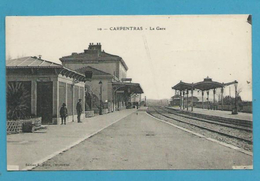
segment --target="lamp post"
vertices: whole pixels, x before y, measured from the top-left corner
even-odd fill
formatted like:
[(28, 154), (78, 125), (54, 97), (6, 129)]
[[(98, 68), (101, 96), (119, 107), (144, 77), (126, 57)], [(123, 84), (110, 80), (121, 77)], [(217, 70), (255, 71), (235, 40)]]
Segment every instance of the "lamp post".
[(224, 83), (222, 83), (223, 87), (221, 89), (221, 110), (223, 111), (224, 100), (223, 97), (224, 90), (223, 86), (224, 88)]
[(234, 105), (235, 103), (234, 107), (234, 111), (233, 109), (232, 114), (238, 114), (237, 103), (237, 89), (238, 83), (236, 80), (234, 84), (235, 88), (235, 100), (234, 103), (235, 101)]
[(102, 81), (99, 82), (100, 88), (100, 104), (99, 115), (102, 115)]

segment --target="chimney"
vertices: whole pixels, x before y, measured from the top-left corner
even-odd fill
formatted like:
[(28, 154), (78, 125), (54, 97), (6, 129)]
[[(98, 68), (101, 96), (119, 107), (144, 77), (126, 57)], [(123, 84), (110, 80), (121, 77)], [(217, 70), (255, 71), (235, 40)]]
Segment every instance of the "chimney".
[(88, 49), (89, 50), (94, 50), (98, 52), (99, 54), (101, 51), (101, 43), (93, 44), (95, 43), (90, 43)]
[(40, 55), (39, 54), (38, 59), (41, 59), (42, 55)]

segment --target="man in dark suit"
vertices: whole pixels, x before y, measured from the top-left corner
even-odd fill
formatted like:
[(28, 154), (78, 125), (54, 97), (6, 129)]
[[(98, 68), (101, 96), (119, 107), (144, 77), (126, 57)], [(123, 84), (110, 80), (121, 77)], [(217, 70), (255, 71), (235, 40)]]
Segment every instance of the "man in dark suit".
[(66, 107), (66, 105), (67, 104), (63, 103), (61, 109), (60, 109), (61, 123), (62, 124), (66, 125), (66, 118), (68, 115), (68, 111)]
[(81, 114), (83, 110), (82, 109), (82, 105), (81, 100), (80, 98), (76, 106), (77, 114), (78, 123), (82, 123), (80, 119)]

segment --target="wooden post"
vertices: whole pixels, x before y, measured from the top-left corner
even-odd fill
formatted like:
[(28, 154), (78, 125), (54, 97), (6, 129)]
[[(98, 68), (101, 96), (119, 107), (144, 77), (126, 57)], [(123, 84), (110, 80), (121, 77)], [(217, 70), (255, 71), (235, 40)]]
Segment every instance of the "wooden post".
[(192, 85), (191, 94), (191, 102), (192, 106), (191, 107), (191, 111), (193, 111), (193, 87)]
[(181, 110), (182, 107), (182, 92), (180, 90), (179, 94), (180, 92), (180, 101), (179, 104)]
[(31, 83), (31, 106), (32, 104), (31, 109), (31, 114), (37, 115), (37, 84), (36, 80), (32, 80)]
[(187, 107), (187, 112), (188, 110), (188, 98), (189, 90), (187, 88), (187, 97), (186, 95), (187, 99), (186, 101)]
[(216, 91), (217, 90), (213, 89), (213, 108), (215, 111), (215, 97)]
[(183, 111), (185, 109), (184, 105), (185, 107), (184, 102), (185, 91), (183, 91), (183, 95), (182, 99), (183, 101), (182, 102), (183, 106), (182, 104), (183, 107)]
[(72, 122), (74, 122), (74, 108), (75, 110), (74, 106), (75, 108), (74, 101), (75, 97), (74, 96), (74, 84), (70, 85), (72, 86)]
[(209, 111), (209, 89), (207, 92), (207, 107)]
[(224, 103), (223, 100), (223, 94), (224, 90), (222, 86), (221, 91), (221, 105), (222, 103), (221, 108), (222, 112), (223, 110)]
[(204, 91), (202, 91), (202, 109), (204, 109)]

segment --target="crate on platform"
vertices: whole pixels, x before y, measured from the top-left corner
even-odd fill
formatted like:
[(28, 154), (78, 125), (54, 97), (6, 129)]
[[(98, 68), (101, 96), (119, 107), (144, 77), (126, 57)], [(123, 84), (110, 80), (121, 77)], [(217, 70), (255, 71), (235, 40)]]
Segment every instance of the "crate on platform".
[(102, 114), (108, 114), (108, 109), (102, 109)]
[(11, 134), (20, 133), (22, 132), (22, 128), (23, 122), (22, 120), (8, 120), (7, 123), (7, 134)]
[(97, 114), (99, 113), (99, 108), (93, 108), (94, 113)]
[(21, 120), (8, 120), (7, 123), (7, 134), (14, 134), (24, 132), (34, 132), (36, 130), (41, 128), (42, 117), (38, 117), (37, 118), (33, 118)]
[(41, 129), (41, 125), (42, 119), (41, 117), (35, 117), (37, 118), (32, 118), (24, 120), (23, 121), (22, 131), (25, 132), (34, 132), (36, 130)]
[(85, 111), (85, 116), (86, 118), (93, 117), (94, 117), (94, 111)]

